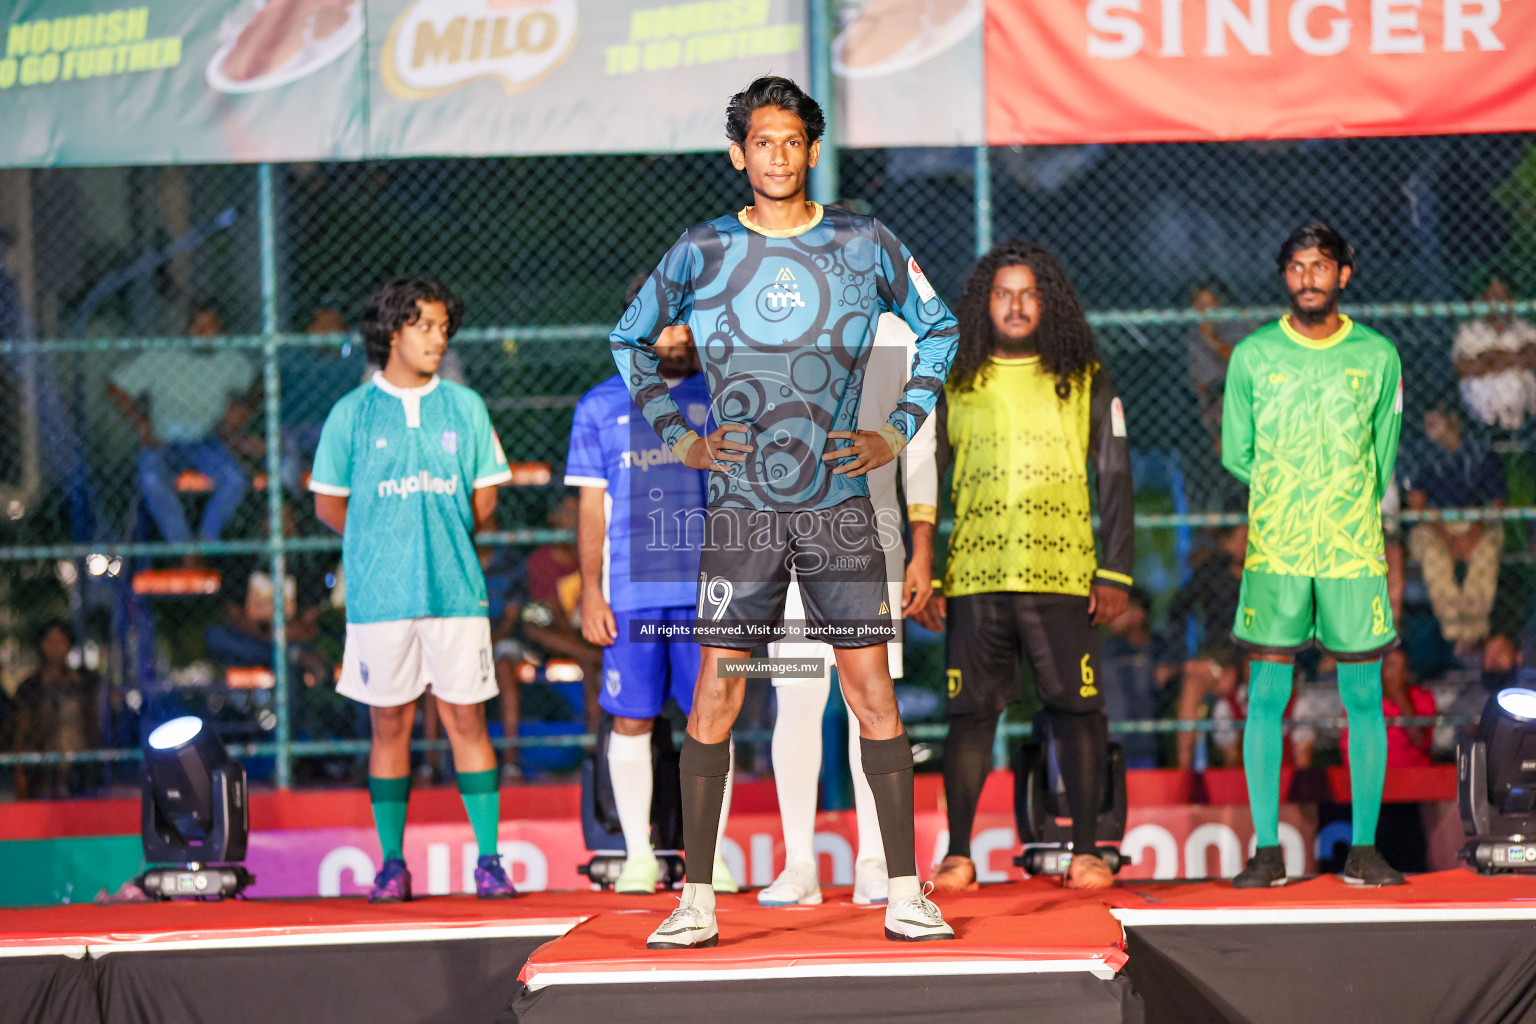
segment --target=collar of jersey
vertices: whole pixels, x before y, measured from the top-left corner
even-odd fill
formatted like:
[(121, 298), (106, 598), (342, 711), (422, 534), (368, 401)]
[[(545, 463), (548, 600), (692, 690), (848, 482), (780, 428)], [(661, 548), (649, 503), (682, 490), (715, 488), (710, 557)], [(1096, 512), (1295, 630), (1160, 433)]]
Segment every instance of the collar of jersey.
[(436, 374), (427, 383), (417, 388), (400, 388), (389, 383), (384, 377), (382, 371), (376, 371), (372, 378), (372, 382), (384, 392), (400, 399), (415, 398), (420, 398), (432, 392), (439, 385), (440, 379)]
[(1038, 354), (1014, 357), (1001, 357), (994, 354), (988, 357), (990, 361), (999, 365), (1008, 366), (1026, 365), (1037, 362), (1041, 359)]
[(740, 222), (749, 230), (767, 237), (778, 238), (784, 238), (795, 237), (808, 231), (815, 227), (821, 222), (824, 212), (822, 205), (813, 201), (809, 204), (814, 208), (811, 221), (807, 224), (796, 228), (779, 230), (762, 228), (751, 221), (748, 215), (751, 207), (743, 208), (737, 215)]
[(1335, 333), (1324, 339), (1316, 340), (1306, 337), (1295, 330), (1290, 324), (1290, 315), (1283, 316), (1279, 321), (1280, 326), (1284, 334), (1291, 340), (1303, 346), (1311, 349), (1320, 350), (1329, 348), (1344, 340), (1353, 327), (1352, 320), (1347, 316), (1340, 314), (1340, 327)]

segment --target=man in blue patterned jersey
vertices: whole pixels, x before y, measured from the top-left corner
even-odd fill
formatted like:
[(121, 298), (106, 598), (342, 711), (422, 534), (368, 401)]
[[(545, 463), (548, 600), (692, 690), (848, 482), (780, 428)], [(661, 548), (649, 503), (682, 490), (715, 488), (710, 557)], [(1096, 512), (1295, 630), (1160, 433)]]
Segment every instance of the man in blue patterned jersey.
[[(885, 933), (892, 940), (952, 939), (954, 932), (918, 888), (913, 833), (913, 763), (887, 664), (886, 642), (894, 638), (881, 532), (900, 528), (875, 517), (863, 475), (895, 458), (935, 406), (955, 348), (956, 322), (905, 247), (877, 220), (806, 201), (805, 186), (826, 123), (818, 105), (790, 80), (766, 76), (731, 98), (726, 114), (731, 161), (749, 180), (755, 203), (737, 213), (688, 229), (665, 256), (611, 335), (615, 359), (636, 404), (681, 462), (711, 472), (699, 574), (697, 636), (702, 660), (680, 764), (688, 873), (680, 908), (649, 938), (650, 948), (693, 948), (718, 943), (710, 873), (729, 757), (729, 736), (746, 688), (740, 670), (718, 664), (787, 635), (783, 612), (792, 576), (798, 580), (807, 615), (803, 635), (834, 646), (845, 697), (860, 723), (862, 763), (874, 797), (890, 874)], [(860, 396), (879, 315), (897, 312), (917, 334), (917, 355), (895, 407), (877, 431), (857, 430)], [(664, 327), (687, 323), (700, 353), (718, 427), (703, 438), (688, 425), (660, 374), (655, 343)]]
[(468, 388), (439, 378), (437, 371), (462, 316), (463, 303), (436, 279), (415, 277), (391, 280), (372, 297), (361, 328), (370, 361), (381, 370), (333, 406), (322, 431), (310, 479), (318, 518), (343, 536), (343, 566), (347, 582), (347, 634), (338, 692), (369, 706), (372, 729), (368, 785), (385, 863), (368, 898), (377, 903), (411, 899), (411, 878), (402, 855), (410, 776), (410, 738), (417, 701), (430, 686), (451, 745), (459, 786), (480, 852), (474, 880), (481, 898), (514, 896), (497, 851), (499, 812), (498, 773), (485, 722), (484, 702), (496, 695), (486, 586), (472, 537), (493, 519), (497, 487), (512, 477), (483, 400)]
[[(565, 484), (579, 489), (578, 553), (581, 576), (581, 630), (586, 640), (604, 649), (599, 705), (614, 718), (606, 753), (612, 791), (626, 846), (626, 859), (613, 888), (620, 894), (653, 894), (659, 879), (659, 865), (651, 843), (651, 813), (654, 782), (651, 739), (653, 723), (669, 696), (688, 714), (699, 667), (699, 648), (691, 636), (700, 551), (685, 539), (689, 521), (703, 515), (707, 473), (685, 466), (661, 441), (638, 410), (620, 375), (616, 374), (586, 392), (577, 404), (570, 437)], [(709, 396), (687, 326), (673, 324), (655, 341), (658, 369), (690, 428), (707, 431)], [(717, 850), (711, 879), (715, 891), (736, 892), (739, 888)], [(635, 280), (625, 301), (632, 302), (646, 278)], [(727, 816), (720, 814), (720, 833)]]

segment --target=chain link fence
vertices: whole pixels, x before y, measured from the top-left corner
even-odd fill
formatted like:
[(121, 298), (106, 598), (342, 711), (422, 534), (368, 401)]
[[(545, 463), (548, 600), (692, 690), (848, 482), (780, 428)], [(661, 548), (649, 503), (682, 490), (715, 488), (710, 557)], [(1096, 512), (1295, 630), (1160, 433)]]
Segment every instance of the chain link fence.
[[(355, 777), (367, 739), (367, 718), (333, 691), (344, 620), (338, 541), (316, 520), (304, 482), (326, 412), (366, 375), (361, 345), (347, 333), (370, 291), (397, 272), (433, 272), (466, 298), (468, 313), (445, 370), (484, 395), (517, 478), (504, 492), (486, 549), (507, 686), (521, 695), (520, 715), (491, 713), (500, 742), (521, 732), (526, 772), (569, 770), (583, 734), (591, 653), (540, 643), (528, 561), (569, 565), (571, 509), (560, 481), (573, 408), (582, 392), (614, 371), (605, 343), (629, 280), (650, 268), (686, 225), (749, 203), (747, 185), (720, 153), (240, 166), (0, 171), (0, 225), (7, 243), (0, 285), (0, 635), (0, 768), (25, 795), (81, 791), (129, 779), (142, 725), (182, 709), (214, 717), (257, 775), (317, 782)], [(1536, 142), (1526, 135), (1265, 143), (843, 151), (841, 194), (863, 202), (909, 245), (942, 295), (954, 301), (979, 250), (1016, 235), (1054, 247), (1074, 276), (1127, 409), (1138, 485), (1138, 574), (1152, 636), (1128, 620), (1106, 650), (1106, 669), (1131, 696), (1116, 716), (1150, 762), (1191, 761), (1208, 732), (1219, 752), (1241, 712), (1241, 667), (1221, 640), (1237, 599), (1229, 552), (1243, 520), (1243, 492), (1220, 467), (1217, 440), (1225, 347), (1281, 310), (1273, 253), (1291, 228), (1315, 216), (1333, 221), (1360, 251), (1350, 310), (1399, 343), (1406, 380), (1402, 466), (1434, 454), (1425, 415), (1443, 410), (1497, 467), (1500, 494), (1465, 503), (1498, 557), (1489, 631), (1519, 641), (1536, 589), (1528, 521), (1535, 513), (1536, 334), (1522, 326), (1536, 298)], [(1430, 682), (1439, 713), (1475, 713), (1479, 650), (1408, 557), (1402, 626), (1412, 672)], [(903, 696), (911, 720), (942, 721), (943, 638), (911, 630)], [(40, 670), (38, 631), (54, 621), (67, 626), (75, 671)], [(275, 552), (293, 581), (280, 602), (271, 579)], [(274, 630), (288, 639), (274, 665)], [(1424, 514), (1407, 507), (1405, 532)]]

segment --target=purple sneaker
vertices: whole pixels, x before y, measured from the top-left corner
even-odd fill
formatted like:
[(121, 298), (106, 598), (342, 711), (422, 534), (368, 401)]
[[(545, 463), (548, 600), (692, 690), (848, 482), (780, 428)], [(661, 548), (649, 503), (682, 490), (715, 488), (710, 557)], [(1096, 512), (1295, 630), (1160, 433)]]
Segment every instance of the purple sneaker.
[(369, 903), (392, 903), (410, 901), (412, 898), (410, 874), (403, 859), (399, 858), (389, 858), (385, 862), (381, 870), (376, 877), (368, 898)]
[(480, 856), (474, 873), (476, 885), (477, 896), (482, 899), (502, 899), (515, 897), (518, 893), (504, 871), (498, 854)]

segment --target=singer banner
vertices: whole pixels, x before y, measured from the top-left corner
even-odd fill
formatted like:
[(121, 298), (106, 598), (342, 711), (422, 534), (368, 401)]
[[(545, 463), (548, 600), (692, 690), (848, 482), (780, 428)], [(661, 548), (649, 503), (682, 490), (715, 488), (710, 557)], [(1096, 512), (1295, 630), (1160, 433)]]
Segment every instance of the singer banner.
[(1513, 132), (1536, 130), (1536, 4), (1526, 0), (1084, 0), (988, 0), (986, 34), (987, 136), (991, 145), (1228, 140)]

